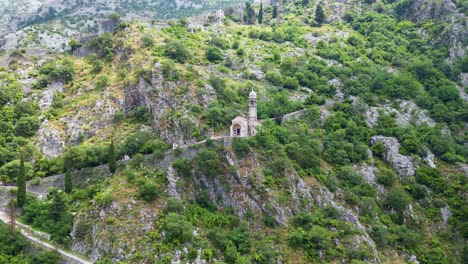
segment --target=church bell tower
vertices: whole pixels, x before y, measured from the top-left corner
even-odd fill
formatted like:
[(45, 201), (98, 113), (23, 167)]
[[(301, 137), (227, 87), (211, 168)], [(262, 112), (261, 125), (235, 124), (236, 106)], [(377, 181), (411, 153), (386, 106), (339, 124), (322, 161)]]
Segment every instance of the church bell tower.
[(257, 94), (252, 90), (249, 95), (249, 121), (257, 121)]

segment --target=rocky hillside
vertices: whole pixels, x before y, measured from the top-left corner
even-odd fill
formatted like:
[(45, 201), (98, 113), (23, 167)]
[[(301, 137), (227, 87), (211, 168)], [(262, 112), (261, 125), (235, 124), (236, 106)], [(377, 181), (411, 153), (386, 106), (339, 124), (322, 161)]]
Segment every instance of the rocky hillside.
[(218, 1), (184, 0), (176, 1), (172, 0), (166, 1), (141, 0), (123, 1), (95, 0), (36, 0), (32, 1), (16, 0), (5, 0), (0, 2), (0, 48), (9, 50), (35, 46), (62, 52), (69, 40), (85, 35), (98, 32), (101, 20), (106, 19), (113, 14), (120, 14), (123, 20), (128, 21), (137, 20), (143, 23), (157, 23), (157, 19), (166, 19), (198, 15), (236, 3), (243, 3), (243, 1), (236, 0)]
[[(463, 4), (447, 1), (415, 1), (286, 1), (231, 7), (211, 15), (152, 24), (115, 19), (116, 28), (79, 42), (66, 42), (63, 53), (31, 47), (2, 53), (0, 64), (0, 181), (13, 186), (23, 172), (29, 181), (28, 190), (44, 199), (29, 197), (18, 219), (50, 235), (53, 241), (97, 263), (458, 263), (467, 262), (467, 180), (468, 175), (466, 139), (468, 112), (466, 77), (467, 66)], [(229, 127), (233, 118), (247, 115), (249, 93), (253, 90), (258, 94), (258, 117), (263, 121), (256, 136), (246, 138), (230, 138)], [(111, 3), (93, 1), (110, 9)], [(111, 163), (120, 160), (115, 172)], [(65, 184), (69, 175), (73, 184)], [(76, 5), (89, 5), (80, 0)]]

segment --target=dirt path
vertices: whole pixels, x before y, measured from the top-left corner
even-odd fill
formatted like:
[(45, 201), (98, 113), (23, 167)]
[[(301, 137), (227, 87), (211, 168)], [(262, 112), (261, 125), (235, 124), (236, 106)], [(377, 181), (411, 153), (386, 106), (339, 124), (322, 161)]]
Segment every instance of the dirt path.
[[(37, 245), (43, 248), (51, 250), (56, 251), (60, 254), (66, 259), (68, 260), (67, 263), (80, 264), (92, 264), (92, 262), (85, 260), (82, 258), (78, 256), (71, 253), (65, 251), (40, 239), (35, 237), (30, 233), (23, 228), (19, 228), (17, 227), (20, 231), (23, 236), (25, 236), (28, 240)], [(9, 222), (9, 217), (4, 212), (0, 211), (0, 220), (8, 224)], [(30, 227), (23, 224), (17, 222), (18, 225), (24, 226), (28, 228), (29, 230), (33, 230)]]

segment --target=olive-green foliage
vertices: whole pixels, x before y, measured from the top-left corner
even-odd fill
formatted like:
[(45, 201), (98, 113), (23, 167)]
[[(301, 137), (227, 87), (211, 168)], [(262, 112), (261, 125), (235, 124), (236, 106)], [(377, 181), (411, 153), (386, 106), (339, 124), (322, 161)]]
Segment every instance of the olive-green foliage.
[(239, 158), (243, 158), (249, 153), (250, 149), (250, 148), (248, 140), (241, 138), (237, 137), (233, 139), (232, 147), (235, 153)]
[(154, 45), (154, 39), (153, 35), (149, 34), (144, 34), (143, 36), (142, 34), (141, 40), (143, 47), (150, 47)]
[(162, 64), (162, 73), (164, 78), (169, 81), (177, 81), (179, 78), (179, 72), (176, 67), (174, 63), (171, 61), (164, 61)]
[(41, 251), (35, 248), (34, 254), (31, 254), (30, 249), (31, 246), (28, 242), (18, 231), (14, 231), (13, 233), (9, 233), (7, 225), (0, 221), (0, 263), (10, 264), (25, 264), (29, 263), (38, 264), (53, 264), (60, 263), (62, 260), (60, 256), (57, 252), (53, 252)]
[(109, 154), (108, 158), (109, 166), (109, 171), (113, 174), (114, 174), (117, 168), (117, 159), (115, 150), (114, 141), (112, 140), (110, 145), (109, 148)]
[(385, 186), (386, 187), (390, 187), (396, 182), (397, 178), (397, 177), (396, 173), (392, 170), (384, 168), (385, 169), (381, 169), (376, 178), (377, 182)]
[[(287, 240), (289, 245), (294, 248), (303, 249), (310, 260), (315, 261), (321, 260), (330, 261), (336, 257), (349, 258), (348, 260), (355, 259), (365, 260), (371, 253), (367, 251), (362, 252), (362, 255), (356, 256), (347, 256), (346, 252), (335, 250), (334, 240), (339, 239), (343, 242), (346, 241), (346, 238), (351, 237), (358, 232), (344, 221), (338, 220), (339, 214), (334, 208), (328, 208), (324, 210), (316, 209), (314, 213), (304, 212), (300, 212), (291, 220), (291, 224), (294, 229), (289, 233)], [(319, 257), (318, 251), (325, 253), (322, 257)], [(336, 227), (344, 231), (345, 232), (337, 232)], [(333, 229), (329, 227), (334, 227)]]
[(135, 121), (143, 123), (149, 123), (151, 120), (151, 114), (148, 109), (144, 106), (139, 106), (135, 108), (130, 112), (130, 115)]
[(24, 137), (30, 137), (34, 135), (35, 135), (41, 124), (37, 117), (32, 116), (29, 116), (25, 117), (21, 117), (17, 122), (15, 128), (16, 135)]
[(179, 42), (175, 41), (171, 41), (164, 46), (164, 55), (180, 63), (185, 63), (189, 58), (190, 60), (190, 54), (185, 45)]
[(423, 184), (429, 187), (438, 193), (443, 193), (449, 190), (449, 184), (446, 178), (441, 174), (439, 170), (435, 169), (426, 166), (417, 170), (416, 173), (415, 177), (417, 182), (421, 184)]
[(69, 169), (67, 169), (65, 175), (65, 180), (64, 189), (66, 193), (71, 193), (73, 189), (72, 177), (71, 173)]
[(223, 60), (224, 57), (220, 49), (214, 46), (209, 46), (205, 54), (206, 59), (207, 59), (211, 62), (217, 63)]
[(216, 152), (216, 151), (209, 149), (204, 149), (198, 153), (195, 159), (197, 167), (207, 176), (210, 178), (212, 178), (223, 173), (224, 172), (221, 161), (220, 162), (219, 156)]
[(167, 213), (180, 213), (184, 210), (183, 205), (179, 199), (171, 197), (167, 199), (165, 209), (164, 207), (164, 212)]
[(27, 245), (28, 244), (26, 239), (25, 238), (21, 236), (19, 232), (15, 231), (12, 235), (8, 234), (8, 227), (6, 223), (0, 222), (0, 253), (8, 255), (18, 255), (24, 250)]
[(111, 61), (114, 57), (115, 56), (114, 45), (111, 33), (106, 33), (98, 37), (92, 39), (86, 43), (85, 42), (85, 46), (92, 48), (96, 50), (96, 54), (98, 58), (103, 59), (107, 61)]
[(138, 194), (140, 198), (147, 202), (150, 202), (155, 200), (158, 196), (160, 192), (159, 191), (159, 186), (155, 183), (150, 180), (144, 180), (139, 183), (139, 189)]
[(102, 207), (106, 207), (110, 206), (115, 199), (114, 194), (113, 196), (112, 192), (107, 191), (105, 192), (99, 193), (95, 198), (98, 205)]
[(265, 77), (270, 83), (276, 86), (282, 86), (283, 84), (283, 79), (281, 74), (275, 71), (269, 71), (271, 72), (267, 72)]
[(108, 77), (104, 75), (99, 75), (101, 76), (98, 76), (95, 82), (95, 89), (99, 91), (104, 91), (107, 86), (109, 82), (109, 78)]
[(165, 241), (173, 243), (177, 245), (182, 244), (188, 242), (192, 240), (193, 225), (189, 222), (187, 220), (185, 216), (175, 213), (169, 213), (166, 219), (166, 224), (164, 229), (165, 231)]
[[(214, 36), (210, 41), (209, 43), (219, 48), (224, 50), (228, 48), (229, 48), (230, 45), (228, 40), (225, 38), (217, 36)], [(233, 49), (237, 49), (237, 48), (233, 46)], [(237, 46), (239, 45), (237, 41)]]
[[(7, 163), (0, 168), (0, 175), (3, 175), (7, 177), (9, 182), (17, 182), (18, 176), (20, 173), (20, 160), (14, 160), (8, 163)], [(24, 165), (25, 175), (25, 179), (28, 180), (32, 179), (34, 171), (33, 167), (29, 162), (25, 162)]]
[(17, 193), (17, 200), (16, 202), (19, 207), (23, 207), (26, 202), (26, 174), (25, 169), (24, 160), (23, 156), (20, 156), (20, 162), (17, 179), (17, 188), (18, 186)]
[(302, 103), (289, 99), (289, 93), (286, 91), (281, 91), (281, 92), (274, 94), (270, 96), (269, 100), (265, 101), (263, 100), (258, 102), (258, 112), (259, 118), (278, 118), (285, 114), (293, 112), (298, 110), (302, 108)]
[(289, 158), (290, 158), (300, 165), (304, 169), (316, 167), (320, 167), (320, 155), (322, 150), (320, 142), (316, 140), (310, 140), (304, 139), (302, 145), (298, 142), (293, 142), (287, 145), (286, 146), (286, 152)]
[(174, 161), (172, 165), (174, 169), (176, 169), (178, 173), (184, 177), (188, 178), (189, 177), (192, 175), (191, 169), (191, 165), (189, 160), (180, 158)]
[(67, 168), (73, 169), (79, 169), (87, 167), (92, 167), (100, 165), (107, 163), (108, 159), (108, 148), (104, 145), (81, 145), (69, 148), (64, 154), (64, 162)]
[(344, 166), (339, 169), (336, 173), (337, 178), (343, 181), (346, 186), (357, 186), (363, 184), (364, 180), (362, 174), (357, 172), (350, 166)]
[(328, 117), (325, 122), (325, 128), (328, 132), (328, 133), (325, 139), (325, 147), (324, 158), (339, 165), (346, 165), (362, 161), (368, 159), (368, 152), (367, 143), (369, 138), (370, 132), (360, 117), (352, 114), (349, 103), (345, 103), (337, 106), (338, 110), (335, 114)]
[(66, 245), (71, 242), (70, 234), (72, 227), (73, 218), (68, 209), (67, 199), (64, 193), (56, 189), (54, 189), (49, 192), (45, 203), (41, 201), (34, 199), (29, 200), (27, 204), (24, 206), (22, 220), (31, 225), (50, 234), (51, 234), (53, 241)]
[(405, 190), (395, 187), (394, 187), (388, 191), (387, 196), (385, 201), (385, 205), (389, 208), (395, 209), (398, 213), (404, 211), (411, 201), (411, 197), (409, 195)]
[(148, 154), (152, 153), (157, 150), (161, 150), (163, 151), (167, 149), (166, 144), (158, 138), (151, 134), (144, 132), (137, 132), (127, 137), (123, 144), (120, 146), (119, 155), (120, 157), (126, 155), (132, 156), (138, 153), (143, 154)]
[(224, 107), (220, 103), (216, 102), (212, 102), (209, 106), (207, 110), (204, 115), (206, 121), (209, 126), (218, 129), (223, 128), (227, 125), (230, 124), (231, 120), (237, 116), (238, 112), (238, 110), (234, 108), (230, 107)]
[(68, 58), (65, 58), (60, 60), (50, 61), (41, 66), (39, 70), (39, 82), (35, 85), (39, 88), (44, 88), (53, 81), (59, 81), (64, 83), (68, 83), (73, 80), (73, 76), (75, 73), (75, 68), (74, 64), (72, 60)]

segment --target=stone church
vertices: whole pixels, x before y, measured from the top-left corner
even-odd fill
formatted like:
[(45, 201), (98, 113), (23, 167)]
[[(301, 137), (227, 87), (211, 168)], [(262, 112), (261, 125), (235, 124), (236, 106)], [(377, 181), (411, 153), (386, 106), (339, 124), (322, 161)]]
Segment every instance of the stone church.
[(252, 90), (249, 95), (249, 111), (248, 118), (242, 116), (238, 116), (232, 120), (232, 124), (230, 128), (230, 137), (245, 137), (254, 136), (256, 133), (256, 127), (263, 123), (257, 119), (257, 94)]

